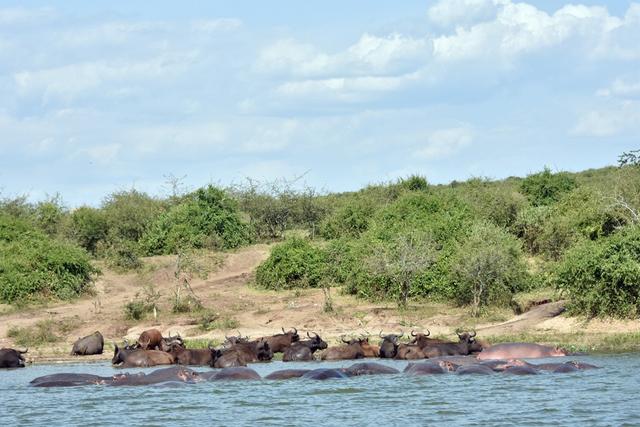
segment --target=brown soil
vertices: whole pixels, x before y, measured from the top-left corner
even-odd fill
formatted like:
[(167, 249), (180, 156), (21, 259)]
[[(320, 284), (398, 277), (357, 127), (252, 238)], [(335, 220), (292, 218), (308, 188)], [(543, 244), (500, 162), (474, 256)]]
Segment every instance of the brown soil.
[[(429, 329), (433, 335), (447, 335), (453, 338), (456, 327), (475, 327), (482, 336), (500, 335), (536, 330), (567, 332), (583, 331), (604, 332), (625, 332), (640, 331), (640, 322), (614, 322), (600, 321), (587, 323), (559, 314), (559, 303), (545, 304), (512, 319), (477, 323), (468, 316), (468, 310), (432, 303), (420, 303), (400, 311), (392, 302), (371, 303), (340, 294), (337, 289), (332, 290), (334, 312), (324, 312), (325, 299), (322, 290), (313, 289), (274, 292), (257, 289), (252, 285), (255, 268), (269, 256), (269, 245), (256, 245), (231, 253), (225, 253), (220, 267), (205, 279), (192, 277), (189, 281), (194, 293), (208, 311), (215, 314), (217, 324), (222, 327), (236, 323), (237, 327), (204, 331), (200, 326), (202, 313), (171, 314), (171, 300), (176, 285), (175, 272), (175, 257), (155, 257), (146, 260), (146, 264), (152, 266), (146, 274), (135, 273), (121, 274), (105, 269), (95, 284), (96, 294), (70, 303), (54, 304), (0, 314), (0, 347), (10, 347), (15, 345), (7, 335), (8, 329), (15, 326), (28, 327), (39, 321), (50, 319), (71, 324), (71, 331), (66, 338), (56, 344), (28, 350), (33, 360), (69, 360), (68, 353), (74, 340), (97, 330), (101, 331), (107, 341), (135, 340), (142, 330), (154, 327), (161, 330), (164, 335), (180, 333), (182, 337), (223, 340), (225, 335), (240, 332), (251, 337), (269, 335), (294, 326), (302, 332), (316, 331), (329, 342), (337, 342), (341, 335), (376, 334), (380, 331), (409, 333), (412, 329), (421, 330)], [(137, 322), (125, 320), (124, 305), (143, 292), (144, 283), (151, 283), (160, 294), (158, 318)], [(100, 359), (111, 357), (106, 354), (95, 358)]]

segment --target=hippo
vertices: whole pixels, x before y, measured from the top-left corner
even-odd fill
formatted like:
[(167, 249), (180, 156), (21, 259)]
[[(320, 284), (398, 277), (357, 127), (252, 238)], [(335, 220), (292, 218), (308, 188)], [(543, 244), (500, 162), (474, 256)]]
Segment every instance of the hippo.
[(70, 387), (100, 384), (105, 384), (111, 381), (111, 377), (102, 377), (97, 375), (73, 373), (59, 373), (38, 377), (34, 379), (30, 382), (30, 386), (35, 387)]
[(129, 386), (136, 385), (150, 385), (170, 382), (195, 383), (203, 380), (197, 372), (182, 366), (176, 366), (157, 370), (156, 370), (148, 374), (141, 373), (135, 374), (117, 374), (112, 377), (110, 385), (117, 386), (121, 386), (125, 385)]
[(575, 364), (571, 363), (562, 363), (564, 364), (560, 364), (554, 369), (550, 371), (553, 373), (572, 373), (577, 372), (580, 370), (579, 369)]
[(439, 361), (435, 362), (409, 363), (403, 372), (409, 375), (420, 375), (443, 374), (447, 372), (451, 372), (456, 370), (458, 366), (451, 362), (447, 361)]
[(371, 362), (364, 362), (360, 363), (356, 363), (343, 371), (349, 376), (373, 375), (380, 374), (398, 374), (399, 372), (397, 369), (377, 363)]
[(505, 343), (501, 344), (497, 344), (483, 350), (477, 355), (477, 359), (481, 360), (502, 359), (533, 358), (559, 357), (568, 355), (567, 354), (566, 350), (556, 347), (552, 347), (531, 343)]
[(509, 359), (507, 360), (489, 360), (481, 362), (480, 364), (489, 367), (496, 372), (502, 372), (506, 369), (515, 366), (532, 366), (532, 365), (522, 360), (518, 359)]
[(254, 370), (250, 368), (242, 367), (233, 367), (229, 368), (223, 368), (213, 374), (206, 379), (210, 381), (231, 380), (260, 380), (261, 378), (259, 374)]
[(272, 380), (282, 380), (301, 377), (305, 374), (311, 370), (307, 369), (284, 369), (286, 370), (281, 370), (273, 372), (265, 377), (265, 379)]
[(459, 375), (479, 374), (482, 375), (489, 375), (494, 373), (493, 369), (486, 365), (476, 364), (477, 365), (460, 366), (455, 372)]
[(322, 369), (315, 369), (308, 372), (303, 375), (302, 378), (309, 379), (317, 380), (338, 379), (349, 378), (342, 370), (334, 369), (320, 368)]
[(503, 371), (505, 374), (516, 375), (537, 375), (539, 372), (534, 366), (530, 365), (511, 365), (506, 367)]

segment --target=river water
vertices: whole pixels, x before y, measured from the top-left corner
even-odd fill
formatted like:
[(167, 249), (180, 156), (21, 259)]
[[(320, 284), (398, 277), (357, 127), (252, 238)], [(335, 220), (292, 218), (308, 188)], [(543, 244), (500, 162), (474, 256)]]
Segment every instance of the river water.
[[(538, 426), (542, 425), (575, 426), (640, 426), (640, 354), (570, 357), (604, 368), (568, 374), (543, 373), (535, 376), (516, 376), (497, 374), (489, 376), (473, 375), (459, 376), (452, 374), (414, 377), (401, 374), (356, 377), (323, 381), (310, 380), (209, 382), (173, 387), (142, 386), (126, 387), (89, 386), (56, 388), (33, 388), (28, 382), (39, 376), (63, 372), (89, 373), (106, 376), (119, 372), (106, 363), (50, 365), (37, 365), (21, 369), (0, 371), (0, 421), (6, 426), (111, 425), (139, 425), (224, 426), (228, 425), (341, 426), (451, 425), (456, 426)], [(250, 366), (263, 376), (275, 370), (293, 368), (348, 367), (355, 361), (295, 363), (275, 362)], [(407, 365), (402, 361), (381, 361), (400, 370)], [(138, 372), (142, 369), (129, 369), (125, 372)], [(194, 368), (203, 372), (209, 368)]]

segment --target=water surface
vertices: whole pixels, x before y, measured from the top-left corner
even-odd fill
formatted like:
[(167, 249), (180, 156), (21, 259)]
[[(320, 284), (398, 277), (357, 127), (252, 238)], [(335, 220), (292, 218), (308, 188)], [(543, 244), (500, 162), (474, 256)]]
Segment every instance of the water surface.
[[(458, 376), (453, 374), (415, 377), (400, 375), (367, 376), (325, 381), (295, 379), (282, 381), (210, 382), (173, 387), (144, 386), (126, 387), (89, 386), (56, 388), (29, 388), (29, 381), (39, 376), (62, 372), (89, 373), (106, 376), (119, 372), (140, 372), (140, 369), (116, 370), (106, 363), (50, 365), (37, 365), (18, 370), (0, 371), (0, 419), (3, 425), (33, 426), (82, 425), (247, 425), (279, 425), (292, 426), (333, 425), (350, 426), (361, 425), (394, 426), (398, 425), (519, 426), (557, 425), (564, 426), (640, 426), (640, 354), (574, 357), (569, 359), (600, 365), (604, 369), (565, 374), (544, 373), (536, 376), (514, 376), (499, 374), (488, 376)], [(294, 363), (276, 362), (250, 365), (263, 376), (280, 369), (295, 368), (348, 367), (355, 361), (338, 362)], [(402, 361), (381, 361), (400, 370), (407, 365)], [(209, 368), (194, 368), (203, 372)]]

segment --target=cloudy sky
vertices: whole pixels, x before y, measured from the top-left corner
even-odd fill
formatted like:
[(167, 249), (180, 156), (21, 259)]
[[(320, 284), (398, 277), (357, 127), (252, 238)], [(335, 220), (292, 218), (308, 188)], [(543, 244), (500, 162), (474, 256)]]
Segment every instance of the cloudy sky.
[(550, 0), (522, 2), (507, 0), (385, 1), (360, 0), (286, 1), (174, 1), (134, 2), (129, 1), (89, 2), (82, 0), (53, 2), (0, 0), (0, 197), (28, 194), (34, 201), (59, 192), (68, 205), (97, 204), (110, 192), (131, 187), (162, 195), (167, 175), (181, 177), (192, 188), (209, 183), (224, 185), (241, 182), (247, 177), (265, 180), (303, 175), (308, 185), (331, 191), (344, 191), (418, 172), (436, 184), (479, 176), (499, 178), (538, 171), (546, 165), (555, 170), (579, 170), (613, 164), (622, 151), (640, 148), (640, 2), (579, 0), (582, 4)]

